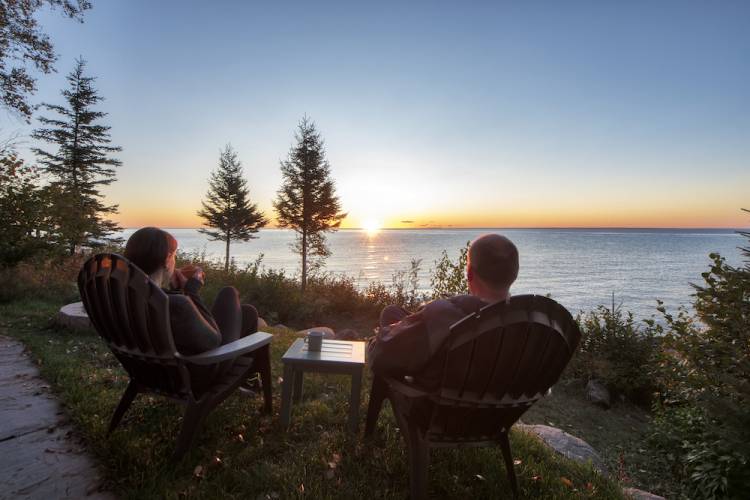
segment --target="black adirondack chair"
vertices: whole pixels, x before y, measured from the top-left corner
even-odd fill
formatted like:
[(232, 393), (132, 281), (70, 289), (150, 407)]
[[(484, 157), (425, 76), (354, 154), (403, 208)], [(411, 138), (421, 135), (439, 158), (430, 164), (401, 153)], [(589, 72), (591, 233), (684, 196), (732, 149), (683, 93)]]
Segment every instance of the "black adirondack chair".
[(511, 427), (527, 409), (547, 393), (556, 382), (575, 351), (580, 339), (580, 330), (568, 311), (552, 299), (534, 295), (513, 296), (509, 301), (492, 304), (452, 325), (440, 388), (429, 393), (406, 381), (374, 376), (367, 416), (365, 435), (370, 435), (374, 429), (384, 399), (389, 399), (408, 445), (410, 461), (410, 486), (412, 498), (425, 498), (428, 490), (429, 451), (431, 447), (444, 447), (500, 445), (514, 496), (519, 494), (508, 436)]
[[(269, 347), (272, 335), (262, 332), (255, 333), (228, 344), (196, 355), (184, 356), (176, 351), (170, 325), (168, 296), (143, 271), (123, 257), (116, 254), (100, 254), (86, 260), (78, 276), (78, 285), (83, 304), (96, 330), (128, 373), (130, 381), (112, 417), (108, 433), (115, 429), (138, 393), (152, 393), (167, 397), (187, 405), (174, 454), (175, 459), (180, 458), (190, 447), (200, 424), (207, 414), (227, 397), (254, 371), (260, 374), (264, 395), (265, 410), (270, 412), (272, 403)], [(195, 383), (199, 377), (202, 384)]]

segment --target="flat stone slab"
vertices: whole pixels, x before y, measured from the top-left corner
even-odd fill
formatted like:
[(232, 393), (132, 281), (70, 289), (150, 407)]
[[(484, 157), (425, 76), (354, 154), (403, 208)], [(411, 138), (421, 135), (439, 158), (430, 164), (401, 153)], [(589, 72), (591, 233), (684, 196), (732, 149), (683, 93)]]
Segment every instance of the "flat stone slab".
[(49, 392), (49, 386), (40, 377), (37, 369), (25, 353), (23, 344), (7, 337), (0, 336), (0, 498), (40, 499), (66, 498), (115, 499), (114, 494), (100, 490), (102, 481), (93, 461), (74, 437), (73, 429), (66, 423), (64, 413), (56, 399)]
[(60, 309), (55, 318), (55, 322), (59, 325), (76, 330), (93, 330), (93, 326), (87, 314), (82, 302), (75, 302), (64, 306)]
[(543, 425), (533, 425), (517, 424), (516, 427), (523, 431), (537, 435), (546, 444), (557, 452), (568, 458), (579, 462), (586, 463), (591, 462), (592, 466), (601, 474), (608, 475), (608, 470), (604, 462), (594, 448), (581, 439), (554, 427)]
[(665, 498), (661, 496), (648, 492), (634, 488), (623, 488), (623, 493), (625, 497), (634, 500), (665, 500)]

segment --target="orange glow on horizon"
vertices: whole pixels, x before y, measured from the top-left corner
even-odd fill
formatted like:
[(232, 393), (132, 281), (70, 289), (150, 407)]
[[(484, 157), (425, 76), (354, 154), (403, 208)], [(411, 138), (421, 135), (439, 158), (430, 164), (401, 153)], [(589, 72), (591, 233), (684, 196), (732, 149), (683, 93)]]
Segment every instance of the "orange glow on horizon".
[[(464, 228), (598, 228), (604, 227), (631, 228), (742, 228), (750, 226), (750, 215), (737, 209), (737, 213), (728, 215), (720, 211), (708, 211), (699, 215), (683, 213), (678, 210), (668, 213), (629, 213), (601, 210), (590, 213), (565, 212), (549, 213), (516, 212), (475, 214), (441, 213), (434, 213), (420, 217), (401, 218), (397, 217), (384, 218), (379, 223), (372, 219), (362, 219), (352, 216), (345, 218), (341, 225), (342, 229), (365, 229), (372, 234), (381, 229)], [(174, 208), (170, 210), (126, 210), (121, 207), (121, 212), (113, 218), (123, 227), (130, 228), (149, 226), (173, 228), (195, 228), (202, 227), (202, 220), (190, 211), (181, 211)], [(266, 228), (279, 228), (273, 218)]]

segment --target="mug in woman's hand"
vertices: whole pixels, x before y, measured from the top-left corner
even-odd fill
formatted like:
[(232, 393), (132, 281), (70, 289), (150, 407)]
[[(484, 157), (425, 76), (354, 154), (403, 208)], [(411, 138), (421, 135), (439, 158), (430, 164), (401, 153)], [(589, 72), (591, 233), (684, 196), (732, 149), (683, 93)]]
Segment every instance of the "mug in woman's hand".
[(198, 268), (197, 266), (190, 264), (188, 264), (179, 269), (182, 274), (187, 278), (191, 278)]

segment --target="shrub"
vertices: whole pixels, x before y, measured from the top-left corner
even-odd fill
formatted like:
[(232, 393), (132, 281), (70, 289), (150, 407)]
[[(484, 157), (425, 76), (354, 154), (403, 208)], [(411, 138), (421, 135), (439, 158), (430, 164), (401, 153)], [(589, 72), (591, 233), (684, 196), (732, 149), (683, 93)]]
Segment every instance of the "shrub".
[(34, 299), (53, 301), (61, 305), (79, 300), (76, 282), (77, 276), (85, 257), (77, 254), (77, 256), (59, 258), (39, 257), (22, 262), (11, 268), (0, 268), (0, 303), (5, 303), (17, 300)]
[(683, 309), (674, 317), (661, 309), (666, 321), (665, 345), (660, 364), (660, 399), (655, 407), (656, 418), (653, 438), (665, 452), (676, 474), (685, 481), (684, 495), (696, 498), (739, 498), (750, 489), (750, 352), (750, 267), (733, 268), (718, 254), (711, 254), (712, 266), (703, 276), (704, 284), (695, 286), (695, 319)]
[(448, 255), (447, 251), (443, 250), (441, 258), (435, 261), (435, 268), (431, 274), (431, 278), (432, 298), (435, 299), (468, 293), (468, 284), (466, 274), (466, 269), (470, 242), (467, 242), (464, 248), (460, 250), (457, 260), (453, 262)]
[(578, 320), (582, 335), (579, 352), (572, 361), (567, 373), (580, 378), (602, 380), (613, 393), (623, 395), (638, 403), (647, 403), (654, 390), (652, 375), (650, 368), (654, 363), (656, 351), (655, 346), (654, 329), (648, 326), (641, 327), (635, 323), (632, 313), (622, 311), (621, 306), (615, 306), (614, 297), (611, 308), (601, 305), (593, 311), (579, 316)]

